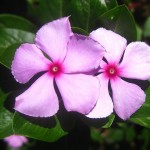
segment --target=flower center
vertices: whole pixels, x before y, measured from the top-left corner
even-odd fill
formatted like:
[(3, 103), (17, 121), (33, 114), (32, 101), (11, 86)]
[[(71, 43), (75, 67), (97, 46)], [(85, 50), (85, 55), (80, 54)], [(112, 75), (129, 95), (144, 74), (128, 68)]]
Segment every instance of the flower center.
[(109, 73), (112, 75), (116, 73), (114, 72), (116, 72), (114, 68), (110, 68), (109, 71)]
[(110, 78), (108, 79), (114, 78), (119, 75), (119, 70), (117, 65), (115, 64), (107, 64), (104, 68), (105, 71), (104, 72), (106, 77)]
[(63, 64), (57, 63), (52, 63), (54, 64), (50, 64), (49, 69), (49, 71), (50, 75), (54, 76), (58, 76), (59, 75), (63, 72), (62, 65)]
[(53, 72), (55, 73), (59, 71), (59, 68), (57, 66), (53, 66), (52, 69)]

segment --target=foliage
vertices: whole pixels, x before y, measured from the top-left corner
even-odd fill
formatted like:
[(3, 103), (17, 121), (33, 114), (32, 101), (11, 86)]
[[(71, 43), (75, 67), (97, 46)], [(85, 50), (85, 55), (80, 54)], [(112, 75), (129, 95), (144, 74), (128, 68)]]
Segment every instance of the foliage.
[[(133, 15), (126, 5), (121, 5), (115, 0), (46, 0), (26, 0), (26, 6), (27, 8), (26, 15), (22, 17), (18, 15), (12, 14), (8, 14), (4, 13), (0, 14), (0, 66), (2, 71), (3, 71), (5, 67), (10, 70), (14, 54), (18, 46), (22, 43), (33, 43), (36, 31), (42, 25), (55, 19), (65, 16), (70, 16), (71, 25), (74, 32), (81, 33), (87, 35), (93, 30), (102, 27), (112, 30), (117, 33), (123, 36), (130, 42), (138, 40), (146, 39), (150, 37), (150, 17), (147, 17), (144, 26), (137, 25), (134, 19)], [(70, 133), (70, 129), (68, 132), (63, 130), (59, 117), (55, 116), (54, 118), (44, 118), (46, 119), (38, 118), (38, 119), (30, 117), (25, 116), (14, 111), (12, 105), (6, 106), (7, 101), (10, 94), (16, 92), (16, 89), (12, 89), (9, 93), (3, 87), (7, 83), (1, 80), (0, 81), (0, 140), (12, 134), (24, 135), (31, 138), (48, 142), (53, 142)], [(111, 114), (103, 126), (99, 125), (98, 129), (92, 126), (91, 129), (91, 136), (92, 140), (101, 144), (109, 143), (113, 143), (117, 141), (122, 141), (126, 136), (126, 141), (140, 140), (140, 138), (144, 138), (145, 144), (147, 139), (145, 136), (150, 136), (150, 135), (146, 133), (150, 131), (146, 128), (150, 128), (150, 93), (149, 95), (150, 87), (146, 91), (147, 99), (143, 106), (128, 120), (126, 124), (119, 121), (115, 118), (115, 114)], [(137, 125), (144, 127), (141, 131), (143, 135), (136, 138), (137, 134), (135, 131), (135, 126)], [(6, 76), (4, 80), (10, 81), (11, 76)], [(116, 123), (119, 128), (109, 128)], [(131, 134), (130, 136), (128, 133), (129, 129)], [(10, 100), (14, 101), (14, 97)], [(1, 72), (0, 79), (3, 73)], [(109, 139), (106, 138), (109, 134)], [(77, 120), (83, 121), (81, 120), (78, 118)], [(45, 124), (49, 124), (46, 127)], [(115, 141), (111, 141), (112, 138)], [(97, 120), (100, 122), (102, 120)], [(124, 131), (126, 132), (124, 136)], [(8, 86), (10, 86), (8, 82)]]

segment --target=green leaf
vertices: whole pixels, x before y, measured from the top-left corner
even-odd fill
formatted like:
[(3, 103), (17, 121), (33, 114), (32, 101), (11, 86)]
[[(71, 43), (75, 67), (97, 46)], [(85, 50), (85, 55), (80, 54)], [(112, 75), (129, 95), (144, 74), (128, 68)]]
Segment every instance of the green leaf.
[(5, 50), (0, 57), (0, 63), (9, 69), (11, 68), (11, 66), (14, 56), (14, 54), (16, 50), (20, 45), (22, 43), (15, 43), (17, 44), (13, 44), (7, 48)]
[(150, 17), (148, 17), (144, 25), (144, 37), (150, 37)]
[(8, 94), (5, 94), (0, 88), (0, 139), (4, 139), (3, 138), (8, 136), (12, 134), (13, 134), (12, 126), (12, 122), (13, 114), (8, 111), (3, 105), (4, 105), (4, 102), (7, 97)]
[(26, 19), (22, 17), (9, 14), (1, 14), (0, 17), (0, 25), (1, 27), (19, 29), (26, 31), (34, 32), (36, 29), (35, 25), (31, 23), (31, 22)]
[(32, 19), (33, 19), (40, 24), (45, 24), (43, 23), (49, 22), (55, 19), (65, 16), (71, 16), (70, 18), (72, 26), (75, 26), (83, 29), (87, 31), (88, 32), (92, 30), (93, 26), (95, 26), (95, 20), (101, 15), (108, 10), (118, 5), (116, 0), (48, 0), (27, 0), (29, 5), (28, 6), (28, 12), (31, 17), (32, 15)]
[(10, 68), (10, 63), (12, 60), (13, 54), (14, 56), (16, 46), (18, 46), (18, 44), (29, 42), (27, 43), (33, 43), (34, 39), (34, 34), (30, 32), (25, 31), (17, 29), (4, 28), (0, 28), (0, 36), (1, 34), (0, 39), (0, 64), (1, 64), (9, 68)]
[(97, 18), (109, 9), (115, 7), (117, 4), (115, 0), (110, 1), (98, 0), (67, 0), (66, 6), (65, 4), (64, 7), (64, 15), (68, 15), (72, 16), (70, 18), (72, 26), (78, 27), (83, 29), (87, 31), (87, 32), (92, 31), (92, 30), (95, 26), (95, 22)]
[(13, 124), (13, 128), (15, 133), (18, 134), (24, 135), (29, 137), (32, 138), (45, 141), (48, 142), (53, 142), (57, 140), (63, 136), (67, 134), (67, 133), (63, 131), (58, 120), (56, 120), (56, 126), (52, 128), (47, 128), (37, 125), (39, 124), (34, 124), (26, 120), (21, 116), (17, 113), (16, 113), (14, 117)]
[(132, 15), (128, 9), (125, 5), (121, 5), (121, 6), (116, 7), (108, 11), (102, 15), (100, 17), (97, 21), (98, 25), (113, 31), (121, 35), (127, 39), (129, 41), (127, 42), (136, 41), (137, 39), (137, 34), (136, 25), (134, 19)]
[(150, 117), (142, 117), (140, 118), (134, 118), (130, 119), (131, 121), (144, 127), (150, 128)]
[(89, 34), (89, 33), (82, 29), (77, 27), (72, 27), (72, 31), (75, 33), (82, 34), (88, 36)]
[(113, 114), (108, 117), (108, 122), (101, 128), (107, 128), (111, 127), (112, 124), (115, 118), (115, 115)]
[(58, 18), (62, 17), (62, 5), (63, 1), (61, 0), (27, 0), (28, 2), (28, 12), (29, 16), (30, 16), (39, 23), (42, 24), (46, 23)]
[(13, 44), (17, 43), (32, 42), (34, 41), (34, 34), (30, 32), (25, 31), (17, 29), (5, 28), (0, 28), (0, 36), (1, 34), (0, 39), (0, 47), (7, 48)]

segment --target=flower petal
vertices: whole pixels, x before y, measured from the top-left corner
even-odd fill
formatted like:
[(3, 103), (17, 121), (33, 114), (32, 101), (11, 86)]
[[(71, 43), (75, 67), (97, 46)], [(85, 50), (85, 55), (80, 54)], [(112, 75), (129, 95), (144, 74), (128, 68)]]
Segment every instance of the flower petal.
[(19, 148), (24, 144), (28, 142), (28, 139), (26, 137), (17, 135), (12, 135), (10, 136), (9, 136), (5, 138), (4, 139), (5, 143), (6, 141), (7, 143), (11, 148), (16, 148), (14, 149)]
[(121, 72), (120, 76), (130, 78), (146, 80), (150, 78), (150, 46), (143, 42), (133, 42), (128, 45), (126, 50), (122, 61), (120, 65), (120, 68)]
[(102, 46), (90, 38), (88, 37), (75, 34), (76, 35), (72, 36), (70, 41), (68, 44), (68, 49), (66, 57), (63, 63), (63, 64), (65, 68), (65, 73), (80, 72), (87, 72), (91, 71), (95, 69), (99, 66), (100, 62), (101, 61), (104, 54), (104, 49), (101, 47)]
[(12, 72), (12, 73), (17, 81), (21, 83), (25, 83), (29, 81), (33, 76), (39, 72), (48, 70), (48, 65), (50, 62), (49, 60), (45, 58), (41, 51), (33, 44), (29, 44), (25, 43), (27, 44), (22, 44), (17, 50), (15, 54), (14, 60), (13, 60), (11, 68)]
[(127, 82), (122, 80), (121, 78), (118, 78), (114, 80), (111, 80), (111, 84), (113, 95), (113, 99), (114, 107), (115, 111), (119, 117), (125, 120), (127, 119), (141, 107), (145, 100), (146, 95), (145, 94), (142, 89), (138, 86), (134, 84), (130, 83)]
[(104, 56), (107, 60), (109, 62), (114, 62), (118, 63), (119, 62), (126, 47), (127, 42), (125, 38), (124, 38), (118, 34), (116, 34), (116, 33), (109, 30), (107, 30), (103, 28), (100, 28), (90, 33), (90, 37), (97, 41), (105, 48), (106, 52), (105, 56)]
[(30, 88), (16, 98), (15, 106), (15, 110), (26, 115), (32, 116), (35, 117), (47, 117), (52, 116), (57, 113), (59, 107), (57, 95), (56, 95), (53, 84), (53, 78), (47, 73), (46, 73), (43, 75), (32, 84)]
[(87, 117), (92, 118), (101, 118), (109, 116), (113, 111), (113, 105), (112, 100), (109, 94), (108, 89), (108, 84), (109, 80), (104, 77), (103, 74), (99, 74), (101, 75), (98, 75), (98, 78), (100, 82), (100, 93), (99, 98), (97, 102), (97, 103), (93, 109), (87, 116)]
[(63, 17), (65, 18), (58, 19), (51, 22), (47, 24), (40, 28), (36, 35), (36, 37), (35, 39), (37, 47), (38, 47), (48, 55), (54, 62), (58, 61), (62, 62), (63, 61), (67, 51), (66, 47), (70, 37), (72, 35), (70, 23), (68, 17)]
[(62, 74), (60, 78), (56, 78), (56, 83), (57, 85), (63, 100), (65, 107), (68, 111), (76, 111), (83, 114), (88, 114), (97, 102), (99, 94), (99, 82), (97, 78), (89, 75), (77, 74)]

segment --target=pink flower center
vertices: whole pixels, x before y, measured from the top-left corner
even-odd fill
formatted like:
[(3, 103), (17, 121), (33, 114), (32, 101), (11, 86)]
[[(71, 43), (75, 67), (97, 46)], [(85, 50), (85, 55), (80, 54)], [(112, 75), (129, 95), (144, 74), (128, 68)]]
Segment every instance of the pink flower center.
[(104, 68), (104, 72), (106, 77), (110, 79), (114, 78), (120, 75), (119, 74), (120, 71), (117, 65), (115, 64), (107, 64)]
[(51, 65), (50, 63), (49, 70), (50, 75), (55, 76), (59, 76), (63, 71), (62, 64), (58, 63), (52, 63)]

